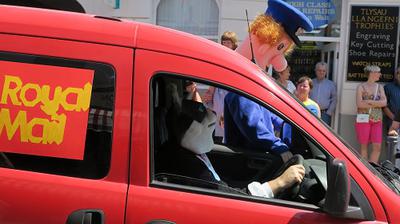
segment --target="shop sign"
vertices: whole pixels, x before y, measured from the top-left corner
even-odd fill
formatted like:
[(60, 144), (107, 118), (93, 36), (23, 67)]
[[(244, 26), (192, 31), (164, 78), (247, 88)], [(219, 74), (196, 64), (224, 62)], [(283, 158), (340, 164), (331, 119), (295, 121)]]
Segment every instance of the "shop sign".
[(380, 67), (382, 75), (380, 81), (384, 82), (388, 82), (392, 81), (395, 67), (397, 42), (398, 40), (399, 7), (360, 6), (352, 6), (351, 12), (350, 31), (348, 46), (347, 50), (348, 54), (347, 73), (346, 77), (347, 81), (366, 81), (368, 77), (363, 72), (363, 68), (367, 65), (376, 65)]
[(286, 2), (303, 12), (311, 21), (313, 24), (315, 29), (321, 28), (325, 26), (330, 23), (330, 21), (334, 20), (336, 17), (336, 11), (335, 6), (332, 2), (331, 0), (287, 0)]

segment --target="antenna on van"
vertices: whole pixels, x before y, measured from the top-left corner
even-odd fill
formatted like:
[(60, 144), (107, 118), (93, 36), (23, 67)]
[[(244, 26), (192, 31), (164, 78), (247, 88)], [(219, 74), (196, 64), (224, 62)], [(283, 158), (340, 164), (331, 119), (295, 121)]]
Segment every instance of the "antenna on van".
[(245, 11), (246, 15), (246, 17), (248, 28), (248, 32), (250, 44), (251, 54), (251, 61), (254, 63), (256, 63), (255, 60), (253, 49), (252, 41), (251, 36), (249, 23), (248, 14), (247, 8)]

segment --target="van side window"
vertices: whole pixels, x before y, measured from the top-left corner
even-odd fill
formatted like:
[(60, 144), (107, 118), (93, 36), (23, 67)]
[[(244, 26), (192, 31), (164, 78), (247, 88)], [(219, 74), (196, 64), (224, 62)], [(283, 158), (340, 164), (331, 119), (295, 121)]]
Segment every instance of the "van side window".
[[(295, 156), (311, 161), (321, 175), (326, 176), (325, 154), (303, 136), (300, 131), (294, 132), (298, 129), (278, 113), (247, 97), (223, 87), (210, 85), (197, 80), (192, 80), (160, 74), (153, 79), (151, 88), (153, 121), (152, 133), (153, 139), (153, 176), (156, 183), (171, 183), (194, 189), (218, 190), (219, 194), (232, 193), (257, 197), (258, 195), (252, 194), (249, 184), (256, 181), (262, 184), (283, 174), (280, 169), (284, 164), (281, 157), (272, 144), (258, 142), (248, 137), (255, 128), (247, 128), (248, 133), (243, 133), (243, 129), (232, 126), (237, 126), (238, 116), (248, 108), (235, 109), (228, 105), (232, 97), (236, 96), (261, 110), (259, 119), (270, 119), (270, 124), (265, 124), (276, 141), (280, 140), (279, 147), (283, 148), (283, 145), (293, 153), (301, 156)], [(305, 193), (309, 194), (309, 202), (299, 198), (299, 201), (316, 204), (324, 198), (325, 194), (324, 186), (316, 180), (309, 182), (309, 188)], [(281, 199), (292, 200), (298, 195), (299, 187), (294, 192), (288, 191), (274, 196)], [(249, 138), (254, 143), (251, 147)], [(208, 96), (212, 92), (212, 97)]]
[[(250, 190), (249, 184), (255, 181), (263, 184), (281, 175), (283, 170), (294, 164), (302, 164), (305, 169), (305, 175), (302, 180), (301, 184), (296, 184), (279, 192), (272, 197), (275, 198), (303, 203), (309, 210), (318, 209), (323, 203), (327, 188), (327, 167), (331, 160), (331, 156), (313, 139), (293, 122), (277, 111), (245, 95), (221, 86), (214, 86), (198, 80), (190, 80), (186, 78), (164, 74), (159, 74), (152, 79), (150, 93), (151, 97), (152, 173), (152, 186), (162, 187), (179, 190), (218, 195), (223, 197), (229, 194), (230, 199), (234, 195), (246, 196), (251, 199), (265, 197), (253, 194)], [(229, 135), (229, 125), (236, 124), (237, 120), (232, 113), (242, 114), (243, 111), (229, 112), (234, 109), (227, 102), (238, 102), (230, 99), (236, 95), (242, 101), (259, 108), (264, 115), (258, 122), (252, 121), (260, 126), (261, 119), (271, 119), (271, 134), (281, 141), (281, 146), (285, 145), (294, 156), (287, 163), (283, 163), (283, 159), (272, 147), (268, 148), (267, 144), (257, 144), (256, 140), (250, 143), (245, 135), (251, 135), (252, 128), (248, 128), (248, 133), (243, 133), (239, 128)], [(353, 190), (350, 206), (358, 206), (365, 201), (365, 196)], [(215, 96), (211, 106), (208, 95), (210, 91), (221, 95), (222, 100)], [(242, 120), (248, 121), (254, 118), (242, 116)], [(221, 127), (224, 131), (217, 133), (216, 125)], [(352, 188), (358, 185), (354, 182)], [(226, 108), (220, 109), (221, 104)], [(243, 110), (249, 109), (244, 106)]]
[(0, 52), (0, 62), (3, 66), (0, 70), (0, 115), (8, 119), (0, 119), (0, 167), (59, 175), (94, 179), (99, 179), (106, 176), (110, 167), (113, 127), (115, 83), (115, 72), (112, 66), (100, 63), (78, 60), (4, 52)]

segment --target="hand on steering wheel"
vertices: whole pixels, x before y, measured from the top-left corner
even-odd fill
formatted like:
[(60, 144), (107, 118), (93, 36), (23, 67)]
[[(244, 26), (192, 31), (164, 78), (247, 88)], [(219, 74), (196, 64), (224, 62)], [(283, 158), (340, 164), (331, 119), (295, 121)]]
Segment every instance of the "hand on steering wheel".
[(299, 192), (300, 188), (300, 184), (304, 177), (305, 173), (305, 169), (303, 165), (304, 163), (304, 159), (301, 155), (297, 154), (290, 159), (282, 165), (282, 167), (276, 172), (274, 176), (279, 180), (280, 184), (283, 188), (281, 192), (276, 195), (276, 198), (287, 199), (293, 198), (297, 196)]

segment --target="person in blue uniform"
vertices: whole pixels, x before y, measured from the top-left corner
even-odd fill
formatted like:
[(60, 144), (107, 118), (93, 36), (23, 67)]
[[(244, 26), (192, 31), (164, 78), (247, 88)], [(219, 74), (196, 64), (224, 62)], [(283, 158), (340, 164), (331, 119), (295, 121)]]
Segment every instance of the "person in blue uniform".
[[(250, 33), (249, 37), (243, 41), (236, 51), (257, 64), (262, 68), (269, 66), (273, 67), (278, 72), (283, 71), (287, 66), (287, 62), (285, 56), (295, 45), (299, 45), (300, 41), (297, 35), (300, 28), (310, 32), (313, 28), (311, 21), (300, 11), (289, 4), (281, 0), (269, 0), (267, 9), (264, 15), (258, 16), (250, 26)], [(225, 98), (224, 115), (225, 143), (231, 146), (235, 146), (252, 150), (271, 152), (281, 156), (283, 161), (287, 161), (291, 156), (288, 146), (279, 138), (275, 136), (274, 131), (282, 125), (282, 121), (274, 114), (262, 106), (244, 97), (232, 92), (227, 94)], [(255, 49), (250, 49), (252, 45)]]
[(291, 157), (291, 153), (289, 151), (289, 147), (281, 140), (283, 139), (276, 137), (274, 131), (281, 128), (283, 120), (273, 113), (268, 110), (264, 107), (245, 97), (230, 91), (225, 98), (224, 114), (225, 130), (225, 143), (232, 146), (258, 151), (271, 152), (281, 156), (284, 161), (285, 161)]

